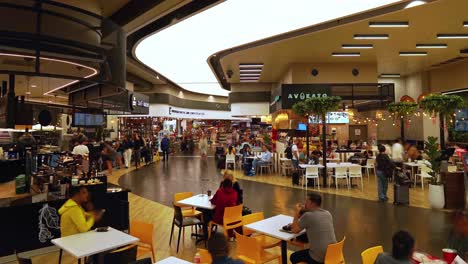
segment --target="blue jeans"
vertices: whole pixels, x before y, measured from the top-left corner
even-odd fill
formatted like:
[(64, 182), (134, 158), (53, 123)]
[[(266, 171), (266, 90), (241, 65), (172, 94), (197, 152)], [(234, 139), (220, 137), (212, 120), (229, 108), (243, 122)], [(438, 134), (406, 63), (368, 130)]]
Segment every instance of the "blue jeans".
[(388, 200), (387, 194), (388, 186), (388, 179), (384, 171), (376, 170), (377, 180), (378, 196), (379, 200), (383, 201)]
[(268, 163), (262, 160), (256, 159), (254, 159), (252, 163), (252, 169), (254, 172), (257, 167), (258, 166)]

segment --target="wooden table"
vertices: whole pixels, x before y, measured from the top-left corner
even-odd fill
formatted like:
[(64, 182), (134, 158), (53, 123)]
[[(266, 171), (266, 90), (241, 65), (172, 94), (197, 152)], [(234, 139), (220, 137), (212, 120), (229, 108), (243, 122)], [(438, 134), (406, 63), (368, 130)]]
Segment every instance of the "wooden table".
[(172, 256), (157, 262), (154, 264), (190, 264), (193, 262), (189, 262)]
[(81, 263), (81, 259), (87, 257), (101, 253), (134, 243), (139, 242), (138, 238), (129, 235), (113, 228), (109, 228), (108, 232), (97, 232), (94, 230), (65, 237), (51, 240), (51, 242), (60, 248), (66, 251), (78, 259), (78, 263)]
[(303, 230), (297, 234), (281, 231), (283, 226), (293, 223), (293, 217), (285, 215), (278, 215), (250, 224), (246, 225), (245, 227), (253, 230), (259, 233), (276, 238), (281, 240), (281, 245), (282, 263), (285, 264), (287, 263), (287, 242), (306, 232)]

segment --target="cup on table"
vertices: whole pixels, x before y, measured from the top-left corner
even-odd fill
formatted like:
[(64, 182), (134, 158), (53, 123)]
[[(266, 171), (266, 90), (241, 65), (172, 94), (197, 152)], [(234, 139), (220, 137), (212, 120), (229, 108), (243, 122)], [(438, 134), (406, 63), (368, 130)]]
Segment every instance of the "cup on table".
[(212, 192), (213, 191), (209, 190), (207, 192), (208, 197), (211, 197)]
[(453, 249), (447, 248), (443, 248), (445, 249), (442, 249), (443, 254), (443, 258), (444, 260), (447, 264), (451, 264), (456, 257), (457, 255), (457, 251)]

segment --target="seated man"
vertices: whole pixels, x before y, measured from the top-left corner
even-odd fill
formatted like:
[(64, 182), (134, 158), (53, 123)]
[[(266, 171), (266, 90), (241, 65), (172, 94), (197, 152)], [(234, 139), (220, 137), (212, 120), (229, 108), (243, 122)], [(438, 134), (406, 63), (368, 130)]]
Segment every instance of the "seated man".
[(60, 208), (58, 212), (61, 216), (60, 223), (61, 236), (63, 237), (75, 234), (89, 231), (96, 221), (99, 221), (102, 217), (102, 212), (94, 212), (90, 213), (85, 211), (82, 206), (89, 201), (89, 193), (87, 188), (83, 186), (71, 189), (71, 198), (65, 202), (65, 204)]
[(220, 233), (213, 233), (208, 241), (208, 245), (207, 249), (211, 255), (213, 261), (211, 262), (214, 264), (243, 264), (244, 262), (240, 260), (236, 260), (229, 257), (229, 249), (226, 238), (225, 238), (224, 234)]
[(404, 231), (398, 231), (393, 235), (392, 242), (392, 254), (385, 253), (380, 253), (377, 257), (375, 264), (408, 264), (412, 263), (411, 258), (413, 254), (415, 241), (413, 237), (408, 232)]
[(304, 229), (306, 230), (307, 237), (310, 244), (310, 248), (305, 250), (297, 251), (290, 256), (290, 260), (293, 264), (302, 262), (315, 264), (318, 263), (324, 263), (324, 260), (328, 245), (336, 242), (332, 216), (329, 212), (321, 208), (321, 195), (314, 193), (310, 193), (304, 204), (297, 204), (295, 210), (295, 216), (291, 228), (292, 232), (297, 233)]
[(271, 161), (272, 155), (267, 146), (263, 144), (262, 148), (262, 152), (261, 156), (253, 160), (252, 173), (255, 173), (256, 168), (261, 165), (266, 164)]

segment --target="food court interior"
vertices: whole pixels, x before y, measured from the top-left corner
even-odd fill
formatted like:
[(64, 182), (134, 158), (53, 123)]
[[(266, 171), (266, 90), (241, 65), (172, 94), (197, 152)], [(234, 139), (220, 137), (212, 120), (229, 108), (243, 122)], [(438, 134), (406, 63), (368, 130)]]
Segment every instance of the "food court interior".
[[(468, 59), (468, 2), (464, 0), (364, 0), (345, 1), (209, 0), (198, 1), (176, 0), (26, 0), (22, 1), (0, 1), (0, 224), (0, 263), (350, 263), (466, 263), (468, 259)], [(395, 255), (402, 243), (405, 247), (405, 257)]]

